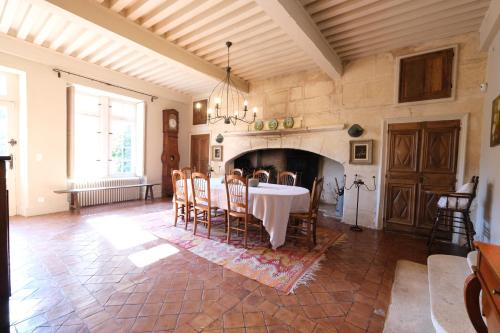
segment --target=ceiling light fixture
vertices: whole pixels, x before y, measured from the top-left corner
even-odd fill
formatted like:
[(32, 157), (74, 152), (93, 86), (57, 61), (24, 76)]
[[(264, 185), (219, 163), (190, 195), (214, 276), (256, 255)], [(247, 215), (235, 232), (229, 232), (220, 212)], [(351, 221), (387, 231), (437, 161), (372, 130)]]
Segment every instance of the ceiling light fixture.
[(229, 59), (229, 50), (232, 44), (230, 41), (226, 42), (227, 50), (227, 60), (226, 75), (224, 79), (215, 86), (210, 95), (208, 102), (208, 120), (209, 124), (214, 124), (222, 120), (223, 120), (225, 124), (231, 124), (236, 125), (238, 121), (250, 124), (254, 122), (256, 117), (257, 108), (253, 107), (253, 116), (251, 120), (247, 120), (246, 117), (248, 110), (248, 101), (244, 96), (235, 86), (231, 79), (231, 69)]

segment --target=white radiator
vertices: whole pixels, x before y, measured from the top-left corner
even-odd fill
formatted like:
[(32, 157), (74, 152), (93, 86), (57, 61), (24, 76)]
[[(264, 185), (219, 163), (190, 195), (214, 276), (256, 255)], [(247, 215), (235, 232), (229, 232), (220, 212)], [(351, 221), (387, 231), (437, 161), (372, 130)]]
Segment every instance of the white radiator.
[[(79, 193), (79, 202), (82, 207), (96, 205), (133, 200), (141, 199), (142, 190), (141, 186), (136, 188), (126, 188), (103, 190), (85, 192)], [(140, 184), (144, 182), (144, 179), (140, 177), (133, 177), (129, 178), (109, 178), (96, 180), (74, 181), (73, 180), (68, 182), (68, 187), (77, 189), (82, 188), (90, 188), (111, 187), (115, 186)]]

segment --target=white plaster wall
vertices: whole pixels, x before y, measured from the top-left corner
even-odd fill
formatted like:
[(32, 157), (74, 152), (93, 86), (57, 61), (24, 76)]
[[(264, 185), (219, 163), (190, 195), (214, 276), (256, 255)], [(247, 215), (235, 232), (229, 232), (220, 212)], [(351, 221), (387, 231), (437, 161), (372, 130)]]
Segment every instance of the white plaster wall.
[[(479, 51), (479, 40), (477, 32), (454, 37), (438, 40), (390, 53), (385, 53), (352, 61), (345, 65), (343, 77), (338, 80), (332, 80), (320, 71), (302, 72), (250, 83), (249, 107), (258, 106), (257, 118), (268, 120), (274, 117), (281, 119), (287, 116), (301, 117), (303, 126), (314, 127), (343, 124), (350, 125), (358, 122), (366, 131), (359, 139), (374, 139), (373, 165), (349, 165), (349, 142), (350, 138), (345, 130), (296, 134), (292, 135), (268, 137), (264, 136), (233, 136), (230, 132), (248, 130), (247, 126), (243, 124), (236, 126), (222, 124), (197, 127), (212, 134), (212, 144), (217, 133), (225, 134), (224, 149), (224, 163), (212, 162), (214, 169), (223, 171), (225, 162), (246, 151), (264, 148), (291, 148), (309, 150), (337, 161), (344, 165), (348, 185), (352, 182), (355, 174), (359, 174), (372, 186), (372, 176), (377, 176), (377, 192), (360, 192), (360, 224), (373, 228), (381, 228), (382, 224), (379, 218), (383, 208), (380, 204), (380, 179), (383, 175), (382, 164), (383, 130), (385, 122), (395, 119), (402, 121), (420, 121), (424, 119), (456, 118), (461, 119), (468, 113), (468, 128), (461, 128), (467, 135), (464, 179), (468, 179), (479, 171), (480, 138), (484, 95), (478, 89), (479, 84), (484, 80), (487, 54)], [(395, 104), (395, 73), (397, 56), (444, 47), (458, 46), (457, 75), (455, 100), (433, 101), (416, 105), (399, 106)], [(347, 191), (345, 195), (343, 222), (354, 223), (356, 196), (355, 191)]]
[[(26, 133), (25, 137), (20, 139), (20, 147), (24, 147), (25, 155), (20, 157), (25, 173), (20, 176), (18, 187), (19, 191), (18, 214), (29, 216), (67, 210), (68, 206), (65, 195), (54, 194), (53, 190), (66, 187), (67, 140), (66, 107), (66, 85), (71, 82), (93, 87), (144, 100), (144, 96), (74, 77), (65, 77), (58, 79), (51, 67), (0, 52), (0, 65), (16, 69), (26, 73), (27, 117), (20, 124), (20, 131)], [(161, 111), (166, 108), (176, 108), (180, 113), (180, 124), (179, 147), (181, 152), (188, 151), (188, 144), (187, 139), (190, 126), (186, 119), (189, 114), (187, 104), (176, 102), (161, 98), (152, 102), (146, 98), (146, 106), (145, 171), (148, 178), (153, 181), (161, 180), (161, 157), (163, 137), (162, 130), (162, 116)], [(122, 86), (127, 86), (128, 82), (124, 80), (120, 81), (109, 81)], [(43, 157), (40, 161), (36, 159), (36, 155)], [(44, 202), (39, 202), (38, 198), (44, 198)], [(187, 158), (181, 154), (181, 161)]]
[(478, 239), (491, 242), (496, 244), (500, 244), (500, 168), (498, 162), (500, 159), (500, 146), (490, 147), (490, 139), (492, 108), (492, 102), (496, 97), (500, 95), (500, 33), (497, 34), (488, 52), (488, 61), (487, 74), (488, 90), (485, 99), (483, 117), (483, 130), (481, 134), (482, 143), (481, 148), (480, 170), (479, 177), (480, 175), (476, 229)]
[(319, 177), (324, 177), (324, 187), (322, 197), (321, 199), (323, 203), (334, 204), (336, 203), (335, 187), (336, 188), (335, 178), (336, 178), (340, 187), (343, 184), (344, 166), (338, 162), (330, 159), (324, 158), (320, 158)]

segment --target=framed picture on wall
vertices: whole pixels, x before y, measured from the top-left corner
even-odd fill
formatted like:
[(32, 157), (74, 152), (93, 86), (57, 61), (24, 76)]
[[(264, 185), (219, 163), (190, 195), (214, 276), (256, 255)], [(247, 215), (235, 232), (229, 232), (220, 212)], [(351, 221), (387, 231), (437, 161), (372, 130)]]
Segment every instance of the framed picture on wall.
[(223, 159), (223, 146), (221, 145), (213, 145), (212, 148), (212, 160), (215, 161), (222, 161)]
[(491, 128), (490, 147), (492, 147), (496, 146), (500, 144), (500, 95), (492, 101), (492, 113)]
[(372, 158), (373, 140), (358, 140), (354, 141), (350, 141), (350, 164), (372, 164)]

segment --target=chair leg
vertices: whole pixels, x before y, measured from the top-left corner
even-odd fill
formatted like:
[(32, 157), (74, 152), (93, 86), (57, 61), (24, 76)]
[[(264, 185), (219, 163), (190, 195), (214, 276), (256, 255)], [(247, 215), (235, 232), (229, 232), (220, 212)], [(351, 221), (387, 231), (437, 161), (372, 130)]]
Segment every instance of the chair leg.
[(468, 214), (462, 213), (465, 230), (467, 240), (467, 244), (469, 248), (470, 252), (471, 251), (473, 250), (473, 246), (471, 238), (470, 223), (469, 225), (470, 221)]
[(310, 221), (307, 221), (307, 240), (309, 251), (312, 250), (312, 231), (311, 229), (312, 225)]
[(247, 246), (248, 230), (248, 220), (249, 219), (245, 218), (244, 225), (244, 247), (246, 250)]
[(313, 234), (313, 243), (315, 247), (317, 243), (317, 220), (313, 220), (313, 232), (312, 230)]
[(441, 212), (438, 209), (436, 216), (436, 217), (431, 230), (427, 244), (428, 246), (428, 251), (430, 252), (435, 235), (437, 227), (438, 224), (441, 216)]
[(227, 215), (227, 241), (228, 245), (230, 243), (231, 233), (231, 226), (230, 217), (228, 213)]
[(227, 225), (228, 218), (228, 214), (227, 210), (224, 210), (224, 221), (226, 222), (225, 225), (225, 231), (227, 234), (228, 230), (228, 223)]
[(177, 226), (178, 214), (178, 206), (177, 202), (174, 202), (174, 226)]
[(210, 208), (208, 212), (207, 216), (208, 214), (207, 223), (207, 231), (208, 239), (210, 239), (211, 229), (211, 215), (212, 215), (210, 211)]
[(195, 207), (194, 209), (194, 220), (193, 235), (196, 235), (198, 220), (198, 213)]

